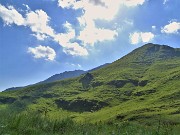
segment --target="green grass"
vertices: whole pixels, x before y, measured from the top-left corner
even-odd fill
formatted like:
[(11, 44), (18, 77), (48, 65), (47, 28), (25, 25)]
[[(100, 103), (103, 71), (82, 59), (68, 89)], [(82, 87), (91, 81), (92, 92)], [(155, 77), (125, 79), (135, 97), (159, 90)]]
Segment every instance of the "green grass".
[[(66, 127), (66, 134), (75, 133), (73, 134), (83, 134), (83, 130), (89, 134), (108, 134), (119, 133), (119, 128), (116, 124), (123, 125), (124, 120), (127, 126), (120, 128), (123, 134), (143, 134), (179, 134), (178, 127), (180, 123), (180, 49), (175, 49), (165, 46), (161, 46), (150, 44), (148, 44), (134, 51), (126, 56), (103, 68), (92, 72), (90, 74), (82, 75), (79, 77), (50, 83), (34, 85), (23, 88), (20, 90), (9, 91), (0, 93), (0, 110), (8, 109), (8, 112), (14, 113), (15, 120), (13, 117), (4, 117), (4, 119), (8, 119), (8, 121), (18, 121), (22, 116), (22, 124), (18, 125), (15, 130), (10, 127), (8, 131), (21, 134), (19, 129), (24, 128), (23, 126), (25, 119), (32, 121), (38, 117), (39, 121), (42, 121), (41, 125), (48, 123), (52, 130), (54, 122), (60, 123), (63, 121), (62, 118), (66, 118), (74, 124), (74, 128), (71, 130)], [(29, 129), (32, 134), (49, 133), (41, 126), (36, 130), (37, 126), (33, 127), (33, 125), (29, 124)], [(159, 127), (161, 131), (157, 131), (157, 127)], [(87, 130), (82, 128), (87, 126)], [(16, 111), (21, 114), (18, 116)], [(53, 131), (49, 131), (51, 135)], [(83, 81), (86, 84), (82, 84)], [(3, 127), (3, 133), (5, 130)]]
[(19, 114), (9, 111), (11, 110), (6, 110), (2, 111), (1, 109), (0, 114), (1, 119), (0, 124), (0, 134), (5, 134), (22, 135), (26, 134), (27, 135), (56, 135), (60, 134), (69, 135), (97, 135), (115, 135), (119, 134), (130, 135), (146, 135), (144, 134), (151, 135), (174, 135), (178, 134), (178, 130), (179, 126), (175, 125), (170, 124), (172, 123), (163, 122), (160, 120), (152, 126), (147, 125), (143, 125), (143, 126), (139, 124), (126, 121), (120, 122), (114, 120), (114, 121), (101, 122), (97, 122), (93, 124), (88, 122), (87, 121), (82, 123), (73, 121), (71, 118), (67, 117), (60, 117), (56, 119), (50, 119), (48, 118), (50, 117), (41, 115), (36, 112), (26, 113), (17, 113)]

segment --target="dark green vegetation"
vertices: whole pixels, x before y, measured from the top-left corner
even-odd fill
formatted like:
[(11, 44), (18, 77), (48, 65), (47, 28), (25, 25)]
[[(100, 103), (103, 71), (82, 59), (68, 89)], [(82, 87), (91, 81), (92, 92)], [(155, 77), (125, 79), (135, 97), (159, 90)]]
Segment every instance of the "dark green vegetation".
[[(105, 67), (80, 76), (76, 78), (63, 80), (50, 83), (33, 85), (20, 90), (8, 91), (0, 93), (0, 114), (1, 120), (0, 125), (5, 126), (0, 128), (0, 132), (6, 133), (7, 130), (10, 134), (59, 134), (121, 134), (119, 133), (130, 134), (180, 134), (179, 128), (180, 122), (180, 49), (175, 49), (168, 46), (163, 46), (151, 44), (147, 44), (142, 47), (135, 50), (126, 56)], [(25, 124), (26, 120), (30, 123)]]

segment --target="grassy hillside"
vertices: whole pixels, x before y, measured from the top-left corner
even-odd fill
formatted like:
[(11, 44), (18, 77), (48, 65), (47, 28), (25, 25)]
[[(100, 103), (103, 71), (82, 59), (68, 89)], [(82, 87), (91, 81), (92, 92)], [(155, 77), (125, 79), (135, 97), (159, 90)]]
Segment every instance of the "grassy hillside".
[[(172, 125), (174, 130), (168, 131), (168, 133), (180, 134), (178, 126), (180, 123), (180, 48), (176, 49), (166, 46), (152, 44), (148, 44), (135, 50), (129, 54), (107, 66), (76, 78), (59, 81), (51, 83), (41, 84), (30, 86), (20, 90), (10, 91), (0, 93), (0, 106), (1, 112), (8, 110), (8, 112), (16, 113), (17, 112), (22, 115), (27, 114), (35, 113), (50, 120), (55, 120), (67, 117), (78, 123), (108, 123), (112, 124), (125, 122), (136, 123), (135, 129), (139, 125), (152, 126), (159, 131), (160, 127), (159, 125), (162, 124), (169, 130)], [(118, 128), (113, 130), (118, 134)], [(114, 126), (110, 126), (110, 128), (114, 128)], [(137, 130), (137, 134), (141, 134)]]

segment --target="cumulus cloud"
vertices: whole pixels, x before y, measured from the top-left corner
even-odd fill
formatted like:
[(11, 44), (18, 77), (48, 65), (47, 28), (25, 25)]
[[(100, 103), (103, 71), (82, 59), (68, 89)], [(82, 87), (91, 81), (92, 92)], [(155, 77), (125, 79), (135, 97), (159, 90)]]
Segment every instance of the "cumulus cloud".
[[(30, 7), (29, 10), (25, 15), (25, 17), (22, 16), (14, 7), (10, 6), (7, 7), (3, 6), (0, 4), (0, 16), (3, 20), (6, 25), (17, 24), (15, 25), (21, 26), (25, 26), (30, 28), (33, 33), (34, 34), (30, 34), (34, 36), (39, 40), (43, 40), (50, 37), (53, 40), (59, 43), (59, 45), (63, 47), (63, 51), (67, 54), (73, 55), (80, 56), (88, 55), (88, 51), (83, 47), (79, 45), (79, 44), (75, 42), (71, 42), (71, 40), (75, 38), (75, 31), (72, 27), (70, 23), (67, 22), (63, 25), (64, 27), (67, 31), (66, 33), (56, 33), (53, 28), (49, 25), (50, 19), (50, 18), (45, 11), (41, 10), (30, 11)], [(35, 52), (36, 51), (31, 49), (33, 48), (28, 48), (31, 50)], [(40, 55), (35, 55), (35, 59), (37, 57)], [(39, 48), (35, 48), (36, 50)]]
[(56, 56), (56, 51), (55, 53), (54, 49), (53, 49), (48, 46), (44, 46), (40, 45), (34, 48), (30, 47), (28, 49), (28, 53), (30, 53), (34, 56), (33, 57), (37, 59), (44, 58), (47, 60), (52, 61), (54, 60)]
[(45, 34), (35, 33), (37, 34), (33, 34), (31, 35), (35, 37), (39, 40), (43, 40), (42, 41), (48, 38), (49, 37)]
[(59, 7), (60, 6), (63, 8), (69, 8), (73, 6), (76, 2), (76, 0), (58, 0)]
[(31, 28), (32, 32), (34, 32), (42, 37), (42, 35), (54, 36), (54, 31), (49, 25), (50, 17), (42, 10), (37, 10), (35, 11), (31, 11), (26, 14), (26, 20), (25, 24)]
[(70, 54), (76, 56), (87, 56), (88, 55), (88, 51), (83, 47), (78, 44), (79, 43), (73, 42), (75, 43), (71, 43), (67, 44), (66, 48), (63, 49), (64, 52), (68, 54)]
[[(3, 7), (0, 3), (0, 16), (6, 25), (17, 24), (15, 25), (22, 26), (27, 26), (35, 33), (34, 36), (37, 36), (38, 39), (42, 39), (43, 37), (52, 36), (54, 35), (54, 32), (52, 28), (48, 25), (50, 19), (48, 15), (42, 10), (31, 11), (27, 12), (27, 13), (24, 18), (13, 6), (8, 6), (7, 9), (4, 5)], [(28, 6), (27, 4), (26, 6)]]
[(163, 33), (170, 34), (177, 34), (179, 32), (180, 28), (180, 22), (172, 21), (167, 25), (166, 25), (162, 28), (161, 29), (162, 34)]
[(94, 45), (97, 42), (101, 42), (107, 40), (111, 40), (116, 39), (114, 38), (119, 35), (118, 34), (115, 30), (112, 30), (100, 28), (91, 27), (93, 28), (87, 27), (82, 31), (81, 31), (79, 36), (78, 39), (82, 41), (83, 41), (83, 42), (85, 45), (88, 44)]
[[(129, 7), (134, 6), (143, 5), (146, 0), (117, 0), (119, 1), (115, 0), (114, 1), (110, 0), (76, 0), (78, 1), (74, 0), (58, 0), (58, 5), (63, 8), (70, 8), (77, 9), (86, 7), (89, 3), (94, 4), (92, 5), (100, 6), (109, 7), (110, 5), (114, 5), (116, 7), (122, 5), (128, 6)], [(117, 2), (114, 2), (115, 1)]]
[(83, 0), (81, 1), (69, 0), (67, 1), (59, 0), (59, 6), (62, 8), (68, 8), (79, 9), (83, 9), (83, 13), (82, 16), (78, 17), (77, 19), (79, 22), (80, 26), (83, 26), (81, 31), (78, 33), (80, 33), (77, 39), (81, 40), (84, 46), (89, 45), (93, 45), (97, 42), (102, 42), (106, 40), (115, 40), (113, 39), (117, 36), (117, 32), (114, 30), (109, 29), (105, 28), (97, 28), (97, 26), (95, 24), (95, 20), (100, 19), (108, 21), (113, 19), (116, 14), (117, 14), (119, 6), (117, 3), (113, 3), (112, 1), (108, 0), (91, 0), (87, 1)]
[(98, 5), (105, 6), (105, 2), (104, 2), (100, 0), (90, 0), (88, 1), (94, 4), (94, 5)]
[(6, 25), (17, 24), (15, 25), (21, 26), (19, 25), (24, 25), (25, 21), (25, 20), (21, 14), (12, 6), (8, 6), (7, 8), (3, 6), (0, 4), (0, 16)]
[(133, 6), (143, 5), (145, 1), (146, 0), (123, 0), (123, 4), (130, 7)]
[(100, 26), (97, 26), (95, 23), (96, 20), (103, 20), (108, 22), (109, 21), (113, 20), (117, 14), (121, 5), (124, 5), (130, 7), (141, 5), (146, 1), (144, 0), (124, 0), (113, 2), (111, 1), (113, 0), (83, 0), (79, 1), (73, 0), (66, 0), (68, 1), (62, 0), (58, 0), (58, 4), (61, 8), (65, 8), (67, 9), (71, 8), (76, 10), (77, 9), (82, 9), (83, 13), (82, 16), (78, 17), (77, 19), (79, 22), (80, 26), (83, 26), (81, 31), (79, 32), (80, 34), (77, 38), (83, 42), (84, 46), (89, 45), (93, 45), (98, 42), (102, 42), (108, 40), (114, 40), (115, 38), (118, 34), (116, 30), (108, 29), (109, 28), (104, 28)]
[(60, 44), (63, 48), (63, 51), (68, 54), (78, 56), (87, 56), (88, 54), (88, 53), (87, 49), (81, 46), (76, 42), (70, 41), (74, 39), (75, 39), (76, 35), (75, 36), (75, 31), (72, 27), (72, 25), (68, 22), (66, 22), (63, 26), (65, 27), (67, 32), (65, 33), (56, 34), (54, 37), (54, 40)]
[(146, 43), (151, 41), (151, 39), (152, 41), (155, 36), (153, 33), (149, 32), (133, 32), (135, 33), (131, 33), (129, 37), (130, 39), (131, 44)]
[[(33, 33), (31, 35), (35, 36), (39, 40), (45, 40), (46, 38), (50, 38), (61, 46), (66, 54), (77, 56), (87, 56), (88, 54), (87, 45), (92, 45), (92, 46), (96, 43), (105, 41), (109, 40), (110, 41), (115, 39), (118, 35), (117, 29), (105, 28), (100, 26), (95, 23), (98, 20), (102, 20), (107, 22), (107, 23), (113, 20), (117, 14), (121, 5), (124, 5), (130, 7), (141, 5), (146, 1), (144, 0), (119, 0), (113, 3), (112, 0), (58, 0), (59, 7), (68, 9), (70, 8), (76, 10), (82, 10), (82, 15), (76, 18), (79, 22), (80, 30), (79, 28), (77, 34), (75, 28), (68, 22), (63, 25), (67, 32), (61, 33), (57, 33), (49, 24), (51, 19), (46, 12), (40, 9), (40, 10), (31, 11), (28, 5), (24, 5), (27, 9), (26, 14), (23, 16), (12, 6), (5, 7), (0, 4), (0, 16), (6, 25), (17, 24), (15, 25), (29, 27)], [(132, 24), (130, 21), (126, 23)]]

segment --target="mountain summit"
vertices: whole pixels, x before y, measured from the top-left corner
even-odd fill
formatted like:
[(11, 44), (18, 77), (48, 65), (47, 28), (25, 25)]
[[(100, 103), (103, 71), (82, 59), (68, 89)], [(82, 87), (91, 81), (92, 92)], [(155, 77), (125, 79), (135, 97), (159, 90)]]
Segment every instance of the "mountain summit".
[[(127, 55), (116, 61), (102, 68), (83, 74), (78, 77), (69, 79), (62, 80), (50, 83), (38, 84), (23, 88), (20, 90), (5, 92), (0, 93), (0, 101), (1, 105), (12, 106), (18, 108), (22, 105), (24, 111), (32, 110), (36, 111), (43, 112), (44, 107), (48, 110), (49, 118), (55, 114), (71, 115), (74, 120), (88, 120), (92, 122), (112, 120), (123, 121), (132, 121), (148, 123), (156, 121), (162, 115), (163, 119), (178, 124), (179, 112), (178, 106), (180, 105), (180, 90), (179, 92), (180, 84), (179, 82), (180, 78), (180, 49), (163, 45), (151, 44), (147, 44), (136, 49)], [(80, 73), (84, 71), (79, 71)]]

